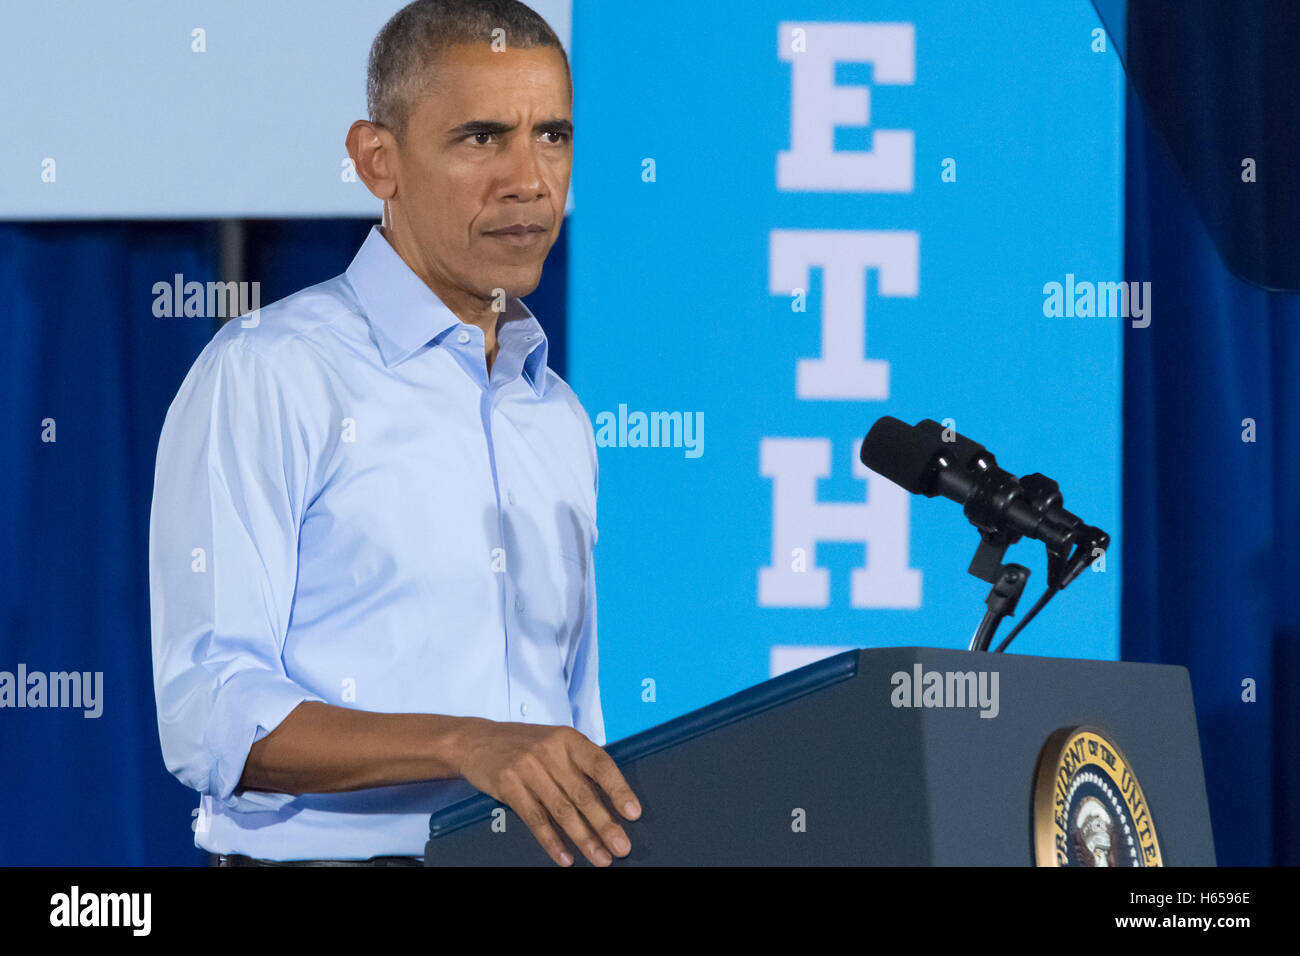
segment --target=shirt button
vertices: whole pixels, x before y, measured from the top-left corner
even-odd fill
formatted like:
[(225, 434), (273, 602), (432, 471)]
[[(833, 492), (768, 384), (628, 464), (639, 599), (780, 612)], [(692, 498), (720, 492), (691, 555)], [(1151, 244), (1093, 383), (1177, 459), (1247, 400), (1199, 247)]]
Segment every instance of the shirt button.
[(461, 331), (458, 336), (458, 341), (462, 344), (468, 343), (471, 337), (469, 331)]
[(521, 703), (520, 710), (521, 716), (527, 716), (528, 711), (528, 707), (526, 703)]
[(513, 491), (508, 491), (508, 501), (510, 505), (516, 505), (516, 498)]
[(524, 603), (522, 597), (516, 596), (515, 605), (516, 611), (522, 611), (524, 607)]

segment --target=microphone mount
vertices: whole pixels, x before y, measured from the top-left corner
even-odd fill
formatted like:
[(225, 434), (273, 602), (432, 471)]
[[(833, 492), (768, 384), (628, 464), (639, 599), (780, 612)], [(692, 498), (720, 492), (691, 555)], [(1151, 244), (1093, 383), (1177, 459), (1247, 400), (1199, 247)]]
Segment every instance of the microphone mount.
[[(1086, 525), (1076, 516), (1065, 510), (1058, 483), (1039, 472), (1017, 479), (989, 463), (989, 481), (980, 482), (963, 510), (980, 532), (981, 539), (968, 570), (970, 574), (992, 585), (986, 604), (988, 609), (970, 644), (971, 651), (987, 651), (1002, 619), (1013, 615), (1031, 571), (1021, 564), (1002, 564), (1007, 549), (1023, 536), (997, 523), (995, 516), (1003, 513), (1013, 496), (1028, 504), (1044, 524), (1040, 537), (1047, 551), (1048, 577), (1048, 596), (1061, 590), (1078, 577), (1091, 562), (1095, 553), (1105, 551), (1110, 542), (1109, 534), (1098, 528)], [(1035, 608), (1034, 613), (1046, 603), (1045, 599)]]
[(1109, 535), (1065, 510), (1058, 483), (1039, 472), (1018, 478), (997, 466), (996, 457), (981, 445), (930, 419), (911, 426), (889, 416), (876, 421), (859, 454), (864, 464), (913, 493), (934, 497), (940, 494), (963, 505), (964, 514), (979, 531), (981, 539), (968, 570), (970, 574), (991, 584), (986, 613), (970, 644), (970, 650), (987, 650), (1002, 619), (1013, 614), (1031, 571), (1022, 565), (1002, 563), (1008, 547), (1026, 536), (1042, 541), (1047, 551), (1047, 587), (1042, 597), (997, 649), (1001, 651), (1056, 593), (1072, 582), (1110, 543)]

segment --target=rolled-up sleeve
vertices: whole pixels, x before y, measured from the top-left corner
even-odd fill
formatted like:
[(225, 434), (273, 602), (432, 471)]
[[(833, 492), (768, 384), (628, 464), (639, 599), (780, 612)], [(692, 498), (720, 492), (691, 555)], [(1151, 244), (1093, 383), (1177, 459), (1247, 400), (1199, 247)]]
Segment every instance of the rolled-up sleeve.
[(271, 732), (300, 702), (323, 699), (289, 679), (282, 660), (297, 576), (298, 531), (308, 494), (309, 454), (304, 428), (289, 394), (268, 359), (231, 335), (219, 333), (192, 367), (167, 414), (159, 441), (150, 524), (150, 591), (154, 679), (161, 748), (167, 769), (186, 785), (216, 799), (232, 811), (274, 811), (295, 797), (251, 790), (235, 794), (251, 745)]

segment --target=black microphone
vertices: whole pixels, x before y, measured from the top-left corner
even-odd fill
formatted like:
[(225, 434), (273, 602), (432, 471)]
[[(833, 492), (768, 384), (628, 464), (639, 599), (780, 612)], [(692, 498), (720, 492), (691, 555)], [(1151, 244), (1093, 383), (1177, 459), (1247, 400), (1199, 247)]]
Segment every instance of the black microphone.
[(875, 423), (861, 446), (860, 459), (865, 466), (912, 493), (932, 497), (940, 495), (961, 504), (968, 519), (983, 532), (1008, 535), (1012, 541), (1021, 536), (1044, 542), (1053, 552), (1068, 549), (1075, 539), (1079, 520), (1061, 509), (1039, 509), (1031, 504), (1018, 478), (997, 466), (996, 457), (981, 445), (927, 418), (914, 426), (887, 415)]

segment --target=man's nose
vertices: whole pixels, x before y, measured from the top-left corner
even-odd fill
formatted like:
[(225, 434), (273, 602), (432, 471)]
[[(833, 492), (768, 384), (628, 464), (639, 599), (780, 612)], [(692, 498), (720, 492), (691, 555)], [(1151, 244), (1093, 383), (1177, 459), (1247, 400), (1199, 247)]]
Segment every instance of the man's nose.
[(506, 158), (508, 166), (503, 184), (504, 198), (513, 198), (525, 201), (532, 200), (545, 196), (547, 191), (537, 144), (526, 142), (520, 142), (513, 145)]

